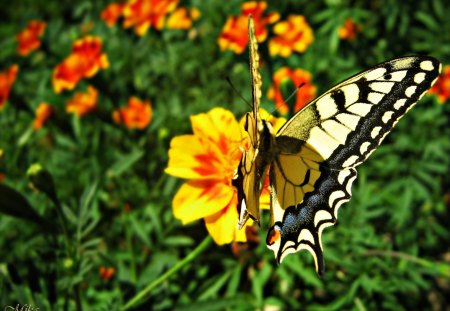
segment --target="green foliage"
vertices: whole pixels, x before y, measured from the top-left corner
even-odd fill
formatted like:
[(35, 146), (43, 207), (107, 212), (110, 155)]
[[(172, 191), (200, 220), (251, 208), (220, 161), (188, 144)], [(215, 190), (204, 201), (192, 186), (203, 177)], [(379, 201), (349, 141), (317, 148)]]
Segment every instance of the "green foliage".
[[(150, 30), (143, 38), (119, 26), (107, 27), (99, 13), (108, 4), (103, 1), (48, 1), (27, 0), (2, 6), (0, 32), (0, 70), (16, 62), (21, 68), (7, 104), (0, 112), (0, 147), (4, 152), (0, 170), (6, 177), (0, 185), (0, 306), (26, 304), (49, 310), (118, 310), (150, 284), (161, 281), (134, 308), (157, 310), (281, 310), (294, 309), (317, 310), (375, 310), (444, 309), (450, 278), (449, 245), (450, 133), (450, 109), (448, 104), (440, 105), (427, 95), (400, 123), (384, 143), (359, 170), (351, 201), (341, 208), (337, 225), (325, 231), (323, 237), (326, 271), (322, 280), (316, 276), (311, 256), (306, 251), (288, 257), (279, 267), (264, 244), (268, 215), (264, 219), (260, 232), (261, 242), (255, 249), (243, 251), (237, 259), (228, 246), (211, 246), (167, 279), (157, 279), (190, 254), (208, 234), (202, 221), (184, 226), (172, 216), (171, 201), (182, 181), (164, 174), (170, 138), (191, 132), (189, 116), (222, 106), (240, 116), (249, 109), (224, 80), (228, 75), (246, 99), (251, 97), (247, 54), (237, 55), (219, 50), (217, 39), (228, 16), (239, 14), (241, 1), (184, 1), (183, 5), (197, 7), (203, 14), (190, 30)], [(433, 55), (445, 64), (450, 63), (450, 8), (443, 0), (421, 1), (358, 1), (330, 0), (270, 2), (267, 11), (278, 11), (284, 19), (289, 14), (303, 14), (314, 31), (315, 40), (304, 54), (294, 54), (287, 59), (268, 56), (266, 42), (261, 47), (266, 65), (262, 70), (265, 95), (273, 72), (282, 65), (311, 71), (319, 93), (355, 73), (390, 58), (420, 53)], [(94, 25), (89, 33), (103, 38), (104, 49), (110, 61), (110, 67), (78, 85), (76, 90), (84, 90), (89, 83), (100, 91), (98, 112), (79, 119), (64, 113), (65, 102), (74, 92), (54, 94), (51, 83), (52, 69), (68, 55), (73, 41), (83, 36), (82, 25)], [(124, 105), (130, 96), (151, 99), (154, 113), (151, 124), (144, 131), (128, 130), (111, 122), (111, 111)], [(24, 58), (17, 55), (14, 37), (33, 18), (48, 22), (41, 49)], [(42, 100), (55, 106), (55, 116), (38, 132), (31, 129), (35, 109)], [(362, 30), (354, 41), (339, 40), (336, 32), (348, 16), (361, 25)], [(99, 267), (115, 267), (116, 274), (106, 282), (99, 277)], [(40, 179), (26, 170), (37, 162), (46, 175)], [(273, 112), (273, 103), (263, 98), (263, 106)]]

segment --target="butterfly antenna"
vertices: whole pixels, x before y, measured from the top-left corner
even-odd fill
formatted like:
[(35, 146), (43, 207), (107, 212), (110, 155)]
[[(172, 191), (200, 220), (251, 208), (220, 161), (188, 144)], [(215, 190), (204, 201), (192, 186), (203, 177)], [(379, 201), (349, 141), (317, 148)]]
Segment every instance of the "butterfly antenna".
[(283, 100), (287, 103), (293, 96), (297, 94), (297, 93), (305, 84), (303, 81), (301, 84), (297, 86), (295, 90), (289, 95), (287, 99)]
[(226, 80), (229, 84), (233, 90), (250, 108), (252, 108), (252, 106), (238, 91), (234, 85), (229, 77), (228, 76), (225, 78)]

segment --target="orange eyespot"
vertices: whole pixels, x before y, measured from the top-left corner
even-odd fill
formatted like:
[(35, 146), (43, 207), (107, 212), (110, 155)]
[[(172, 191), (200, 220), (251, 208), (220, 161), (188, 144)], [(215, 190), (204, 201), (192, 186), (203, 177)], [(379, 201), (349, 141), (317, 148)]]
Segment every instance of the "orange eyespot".
[(280, 229), (276, 226), (274, 226), (270, 231), (267, 237), (266, 243), (270, 246), (272, 245), (280, 239), (281, 235)]

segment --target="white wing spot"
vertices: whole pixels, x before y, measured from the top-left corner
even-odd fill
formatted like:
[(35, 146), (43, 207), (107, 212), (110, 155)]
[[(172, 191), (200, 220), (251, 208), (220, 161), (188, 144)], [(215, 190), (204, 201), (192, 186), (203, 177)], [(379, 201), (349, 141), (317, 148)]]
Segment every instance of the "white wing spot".
[(394, 112), (392, 111), (387, 111), (383, 114), (382, 118), (382, 122), (385, 123), (389, 122), (390, 118), (391, 119)]
[(359, 87), (355, 84), (354, 83), (352, 84), (346, 85), (340, 88), (343, 93), (344, 93), (345, 97), (345, 105), (346, 107), (354, 103), (358, 100), (359, 96)]
[(415, 86), (411, 86), (407, 88), (405, 92), (405, 95), (410, 98), (413, 94), (414, 95), (415, 92), (417, 87)]
[(377, 104), (382, 100), (385, 95), (383, 94), (372, 92), (368, 94), (368, 99), (371, 103), (376, 104)]
[(386, 94), (390, 92), (391, 91), (393, 86), (394, 86), (394, 82), (374, 82), (370, 84), (370, 88), (374, 91), (379, 92)]
[[(346, 190), (351, 197), (352, 192), (351, 194), (351, 188), (353, 183), (356, 178), (356, 175), (353, 176), (349, 179), (347, 184), (346, 186)], [(349, 201), (348, 199), (347, 201)]]
[(360, 156), (353, 155), (351, 156), (344, 162), (342, 166), (345, 167), (350, 167), (355, 164), (359, 157)]
[(371, 144), (370, 142), (364, 142), (360, 147), (360, 151), (361, 155), (362, 155), (367, 152), (368, 149)]
[(346, 126), (350, 128), (351, 130), (355, 130), (359, 122), (360, 118), (360, 117), (354, 115), (343, 113), (341, 113), (336, 116), (336, 119)]
[(420, 67), (422, 70), (431, 71), (435, 68), (434, 67), (431, 61), (429, 60), (425, 60), (427, 61), (423, 61), (420, 63)]
[(322, 120), (328, 119), (329, 118), (333, 116), (337, 113), (338, 113), (338, 109), (336, 104), (334, 100), (332, 99), (331, 94), (329, 94), (319, 99), (316, 103), (316, 108), (319, 113)]
[[(402, 71), (397, 71), (389, 74), (391, 75), (390, 79), (388, 79), (389, 81), (400, 82), (403, 80), (407, 73), (407, 70), (400, 70)], [(385, 81), (387, 80), (382, 79), (379, 79), (379, 81)]]
[(339, 142), (330, 136), (324, 131), (318, 127), (314, 127), (310, 132), (310, 136), (306, 142), (317, 151), (324, 159), (328, 159), (329, 157), (339, 145)]
[(387, 70), (384, 68), (378, 68), (374, 70), (370, 70), (365, 76), (365, 78), (369, 81), (375, 80), (379, 78), (384, 76), (386, 74)]
[(399, 109), (405, 105), (406, 101), (406, 99), (404, 98), (400, 99), (398, 99), (394, 105), (394, 108), (398, 110)]
[(343, 170), (339, 172), (338, 177), (338, 182), (341, 184), (343, 184), (345, 180), (350, 174), (350, 170)]
[(425, 79), (426, 75), (424, 72), (420, 72), (420, 73), (415, 74), (414, 78), (414, 82), (417, 84), (418, 84), (422, 83)]
[(330, 207), (333, 207), (335, 204), (336, 200), (340, 199), (345, 197), (346, 195), (343, 191), (339, 190), (337, 191), (332, 192), (329, 198), (329, 202), (328, 202)]
[(332, 220), (330, 213), (324, 210), (320, 210), (316, 212), (314, 219), (314, 224), (316, 228), (317, 226), (317, 225), (320, 221), (327, 220)]
[(354, 114), (355, 114), (359, 115), (363, 117), (367, 115), (370, 111), (372, 107), (372, 105), (371, 104), (361, 103), (355, 103), (347, 108), (348, 111)]
[(326, 222), (324, 223), (319, 227), (318, 232), (319, 241), (319, 245), (322, 249), (322, 244), (321, 237), (323, 229), (327, 227), (331, 226), (334, 224), (331, 222)]
[(300, 242), (301, 240), (305, 240), (311, 242), (313, 245), (314, 243), (314, 238), (311, 232), (307, 229), (302, 229), (298, 237), (298, 241), (296, 242)]
[(378, 127), (374, 127), (371, 133), (371, 137), (374, 139), (378, 136), (381, 129), (381, 126), (376, 126)]
[(322, 123), (322, 128), (331, 136), (335, 139), (341, 144), (345, 144), (346, 139), (348, 135), (351, 131), (349, 128), (333, 120), (328, 120)]

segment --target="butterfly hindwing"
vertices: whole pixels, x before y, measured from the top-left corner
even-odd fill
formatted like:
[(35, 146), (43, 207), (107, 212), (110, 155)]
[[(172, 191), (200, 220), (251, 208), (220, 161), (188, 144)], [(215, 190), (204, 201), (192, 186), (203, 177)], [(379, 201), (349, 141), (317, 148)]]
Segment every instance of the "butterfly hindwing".
[(317, 273), (322, 274), (324, 268), (321, 238), (322, 229), (336, 223), (338, 207), (351, 198), (351, 186), (356, 177), (355, 167), (364, 161), (374, 151), (403, 115), (417, 102), (436, 80), (440, 70), (440, 63), (433, 58), (425, 56), (415, 56), (396, 59), (376, 66), (339, 84), (312, 102), (288, 121), (278, 132), (275, 138), (275, 147), (278, 151), (270, 167), (271, 189), (271, 226), (267, 238), (268, 247), (273, 250), (279, 263), (288, 254), (304, 249), (310, 251), (315, 260)]

